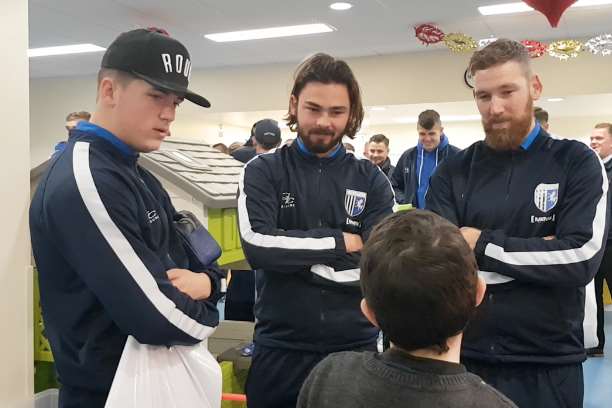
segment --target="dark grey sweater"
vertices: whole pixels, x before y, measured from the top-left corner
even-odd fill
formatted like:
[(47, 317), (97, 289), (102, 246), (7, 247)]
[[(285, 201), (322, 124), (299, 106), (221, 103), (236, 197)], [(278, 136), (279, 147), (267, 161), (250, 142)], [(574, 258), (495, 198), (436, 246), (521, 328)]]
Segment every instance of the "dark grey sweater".
[(306, 380), (299, 395), (297, 407), (302, 408), (308, 407), (325, 408), (349, 407), (386, 408), (400, 407), (423, 408), (429, 407), (444, 408), (474, 408), (517, 407), (512, 401), (485, 383), (477, 376), (467, 372), (463, 365), (435, 360), (414, 357), (395, 349), (391, 349), (381, 354), (370, 352), (343, 352), (332, 354), (316, 366)]

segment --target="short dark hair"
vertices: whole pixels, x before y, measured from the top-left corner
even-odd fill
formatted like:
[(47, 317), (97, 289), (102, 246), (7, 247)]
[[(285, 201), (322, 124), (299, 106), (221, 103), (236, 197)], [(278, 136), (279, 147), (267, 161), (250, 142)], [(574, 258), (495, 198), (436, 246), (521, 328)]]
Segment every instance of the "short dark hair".
[(535, 119), (539, 121), (541, 123), (546, 122), (544, 123), (548, 123), (549, 117), (549, 115), (547, 111), (540, 107), (535, 106), (537, 107), (534, 107), (534, 115)]
[(612, 136), (612, 123), (604, 122), (596, 124), (594, 128), (597, 129), (607, 129), (609, 135)]
[(388, 149), (389, 146), (389, 140), (385, 135), (381, 134), (375, 134), (369, 139), (369, 143), (384, 143)]
[(523, 66), (526, 74), (530, 74), (531, 70), (529, 53), (524, 45), (516, 41), (507, 39), (500, 39), (491, 43), (482, 49), (474, 52), (470, 60), (468, 67), (469, 72), (473, 75), (478, 71), (487, 69), (497, 65), (512, 61), (517, 62)]
[(131, 73), (115, 69), (109, 68), (101, 68), (98, 72), (97, 83), (99, 87), (101, 82), (104, 77), (111, 77), (118, 81), (124, 87), (134, 80), (138, 78)]
[(477, 265), (473, 252), (456, 226), (432, 212), (421, 210), (411, 210), (390, 215), (375, 227), (362, 251), (361, 266), (361, 289), (368, 305), (373, 312), (382, 331), (388, 335), (392, 343), (404, 350), (409, 351), (425, 348), (434, 349), (440, 353), (448, 351), (447, 339), (462, 332), (476, 310)]
[(418, 117), (418, 126), (419, 126), (427, 130), (431, 130), (435, 125), (441, 125), (441, 121), (440, 116), (438, 112), (430, 109), (431, 110), (426, 110), (420, 113)]
[(86, 111), (81, 111), (77, 112), (72, 112), (67, 115), (65, 120), (66, 122), (75, 120), (79, 119), (82, 120), (89, 121), (91, 117), (90, 113)]
[[(345, 131), (345, 135), (353, 139), (360, 128), (364, 116), (364, 112), (359, 85), (347, 63), (324, 53), (317, 53), (303, 62), (299, 65), (294, 76), (294, 84), (291, 95), (298, 99), (301, 92), (306, 85), (311, 82), (319, 82), (325, 84), (337, 83), (345, 85), (348, 91), (350, 104), (350, 109), (348, 122)], [(296, 115), (292, 115), (290, 108), (285, 118), (291, 131), (297, 131), (297, 119)]]

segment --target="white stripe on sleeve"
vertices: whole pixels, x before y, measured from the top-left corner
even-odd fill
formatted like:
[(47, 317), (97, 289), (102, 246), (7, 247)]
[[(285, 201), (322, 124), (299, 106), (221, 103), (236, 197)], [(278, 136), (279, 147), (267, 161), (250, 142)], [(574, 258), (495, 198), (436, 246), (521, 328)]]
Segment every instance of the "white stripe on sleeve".
[(333, 268), (326, 265), (318, 264), (312, 266), (310, 270), (311, 272), (324, 278), (336, 282), (341, 283), (358, 282), (360, 279), (360, 268), (345, 270), (337, 271)]
[(286, 249), (291, 250), (332, 250), (336, 248), (336, 242), (334, 237), (314, 238), (305, 238), (291, 237), (279, 235), (266, 235), (253, 231), (250, 221), (246, 203), (247, 197), (244, 190), (244, 180), (246, 167), (253, 161), (257, 159), (257, 157), (250, 161), (242, 170), (239, 182), (238, 212), (239, 216), (239, 227), (242, 238), (249, 244), (257, 247)]
[(76, 141), (73, 153), (73, 170), (77, 186), (83, 201), (88, 211), (104, 238), (113, 250), (123, 265), (146, 296), (163, 317), (176, 327), (194, 338), (202, 340), (210, 336), (216, 329), (204, 325), (195, 320), (176, 307), (176, 304), (162, 293), (152, 275), (132, 247), (121, 231), (113, 221), (107, 211), (95, 185), (89, 164), (89, 143)]
[(485, 247), (485, 255), (504, 263), (513, 265), (528, 266), (538, 266), (568, 264), (584, 262), (590, 259), (598, 253), (602, 247), (605, 230), (605, 226), (607, 203), (608, 179), (604, 168), (600, 161), (602, 176), (602, 194), (597, 204), (595, 216), (592, 222), (592, 238), (580, 247), (571, 249), (551, 251), (513, 252), (506, 252), (503, 247), (490, 243)]

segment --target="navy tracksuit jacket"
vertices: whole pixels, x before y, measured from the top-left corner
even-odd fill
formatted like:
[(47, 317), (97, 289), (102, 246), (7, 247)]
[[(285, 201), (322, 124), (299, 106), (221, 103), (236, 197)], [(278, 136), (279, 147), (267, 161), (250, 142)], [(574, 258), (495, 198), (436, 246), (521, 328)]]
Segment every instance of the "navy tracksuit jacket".
[(53, 159), (34, 196), (30, 210), (30, 223), (33, 251), (39, 273), (41, 302), (46, 334), (50, 342), (61, 384), (60, 407), (103, 407), (128, 335), (134, 336), (140, 343), (158, 345), (196, 344), (209, 336), (218, 324), (218, 314), (215, 304), (219, 286), (219, 275), (215, 270), (205, 271), (211, 278), (215, 292), (208, 301), (195, 301), (174, 287), (167, 278), (166, 271), (175, 266), (181, 254), (173, 249), (177, 241), (172, 223), (175, 212), (168, 195), (155, 177), (137, 164), (138, 155), (128, 146), (108, 131), (93, 124), (81, 122), (71, 134), (65, 149)]
[(251, 266), (256, 270), (257, 299), (255, 307), (256, 324), (254, 341), (265, 346), (324, 353), (358, 347), (375, 342), (378, 330), (367, 321), (360, 311), (359, 253), (347, 254), (342, 232), (359, 233), (365, 241), (374, 225), (387, 215), (392, 213), (394, 198), (392, 188), (385, 174), (369, 161), (358, 159), (341, 147), (329, 157), (320, 159), (306, 151), (300, 140), (296, 139), (296, 143), (256, 157), (245, 166), (240, 184), (238, 205), (240, 232), (244, 251)]
[[(490, 363), (572, 364), (584, 361), (583, 326), (585, 299), (585, 285), (592, 280), (600, 264), (608, 233), (606, 212), (608, 184), (605, 171), (595, 153), (585, 145), (577, 141), (552, 139), (539, 125), (521, 149), (511, 152), (496, 152), (481, 141), (449, 158), (439, 166), (431, 179), (426, 201), (427, 208), (461, 227), (466, 226), (483, 230), (474, 250), (481, 274), (489, 283), (486, 297), (464, 335), (462, 356)], [(554, 235), (552, 240), (542, 239)]]

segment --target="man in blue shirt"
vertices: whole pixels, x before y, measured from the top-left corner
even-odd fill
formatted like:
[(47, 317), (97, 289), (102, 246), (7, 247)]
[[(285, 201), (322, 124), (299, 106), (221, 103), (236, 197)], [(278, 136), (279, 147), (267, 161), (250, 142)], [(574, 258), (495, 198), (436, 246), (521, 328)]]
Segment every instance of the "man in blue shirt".
[(449, 144), (448, 138), (444, 133), (439, 113), (434, 110), (426, 110), (419, 114), (417, 126), (418, 136), (418, 145), (408, 150), (403, 153), (390, 177), (395, 193), (396, 201), (400, 204), (410, 204), (418, 208), (425, 208), (425, 196), (429, 187), (429, 179), (437, 167), (441, 163), (448, 157), (456, 153), (460, 149)]

